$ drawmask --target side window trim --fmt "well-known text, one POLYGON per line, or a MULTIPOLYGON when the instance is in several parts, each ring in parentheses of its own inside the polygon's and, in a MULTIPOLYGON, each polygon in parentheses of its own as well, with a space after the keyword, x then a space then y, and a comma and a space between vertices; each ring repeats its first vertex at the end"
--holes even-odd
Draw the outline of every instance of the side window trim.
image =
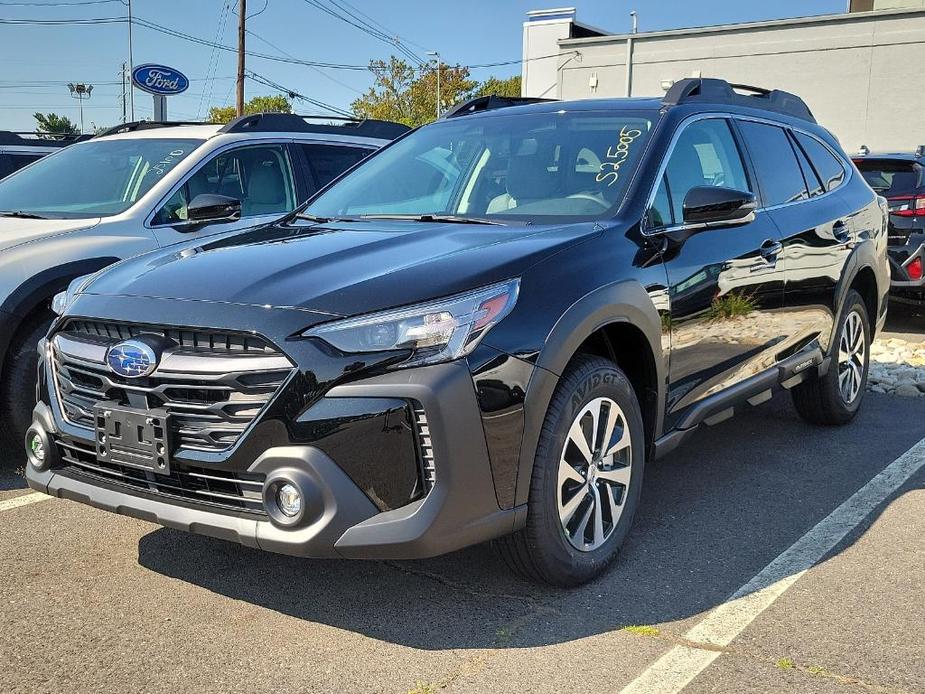
MULTIPOLYGON (((837 191, 847 184, 853 175, 852 167, 846 165, 843 156, 835 151, 825 142, 813 133, 795 126, 755 116, 716 111, 707 113, 695 114, 682 121, 673 134, 667 150, 660 163, 658 172, 650 189, 645 208, 647 212, 651 207, 668 163, 683 130, 696 121, 707 119, 725 118, 735 122, 742 121, 750 121, 767 124, 803 134, 814 139, 825 147, 836 159, 845 171, 845 175, 839 186, 831 190, 827 190, 819 196, 773 206, 764 206, 760 203, 756 213, 777 209, 784 206, 801 204, 819 199, 837 191)), ((643 228, 642 232, 644 236, 652 236, 655 232, 650 228, 643 228)), ((656 230, 660 233, 680 226, 676 224, 672 227, 660 227, 656 230)), ((750 155, 746 155, 747 164, 751 164, 750 155)), ((759 195, 759 203, 763 202, 759 195)))
MULTIPOLYGON (((181 180, 174 185, 152 208, 145 218, 144 227, 150 229, 156 229, 177 226, 177 223, 165 223, 155 224, 154 219, 166 203, 196 175, 199 171, 216 158, 233 150, 257 146, 270 146, 275 145, 287 150, 287 144, 290 140, 276 138, 272 139, 258 139, 232 142, 215 149, 202 158, 195 166, 187 171, 181 180)), ((291 156, 287 153, 286 159, 289 163, 291 176, 295 176, 291 156)))

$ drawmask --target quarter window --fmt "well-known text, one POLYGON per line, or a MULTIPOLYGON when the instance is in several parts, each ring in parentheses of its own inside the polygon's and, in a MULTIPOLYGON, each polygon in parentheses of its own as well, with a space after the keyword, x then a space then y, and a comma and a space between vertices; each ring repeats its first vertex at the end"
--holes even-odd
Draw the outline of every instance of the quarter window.
POLYGON ((221 153, 210 160, 192 175, 171 197, 158 212, 153 220, 153 224, 174 224, 186 222, 188 205, 199 194, 218 194, 237 199, 241 202, 241 217, 248 217, 284 213, 293 210, 296 203, 291 170, 287 153, 284 145, 267 145, 240 148, 221 153))
POLYGON ((738 124, 754 163, 764 205, 771 206, 799 201, 808 198, 808 194, 801 170, 792 146, 784 130, 779 127, 751 121, 739 121, 738 124))
POLYGON ((824 193, 825 189, 815 171, 800 147, 796 146, 794 149, 808 189, 810 197, 815 197, 824 193))
POLYGON ((739 152, 726 119, 717 118, 696 121, 685 128, 675 144, 666 168, 665 175, 656 192, 653 204, 649 211, 649 223, 655 227, 681 222, 683 218, 683 200, 692 188, 700 186, 715 186, 751 191, 739 152))
POLYGON ((845 169, 832 152, 813 137, 798 132, 794 135, 808 157, 823 183, 827 191, 833 190, 839 186, 845 177, 845 169))

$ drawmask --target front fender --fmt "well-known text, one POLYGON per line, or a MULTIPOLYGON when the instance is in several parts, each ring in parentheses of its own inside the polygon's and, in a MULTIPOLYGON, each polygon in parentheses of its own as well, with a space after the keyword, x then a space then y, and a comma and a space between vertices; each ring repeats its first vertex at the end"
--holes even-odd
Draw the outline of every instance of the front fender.
POLYGON ((652 297, 638 281, 628 280, 603 286, 585 295, 567 309, 549 332, 528 386, 525 401, 525 419, 517 481, 516 504, 527 502, 538 440, 549 405, 561 375, 574 355, 587 338, 603 327, 617 323, 630 323, 643 334, 654 359, 658 386, 654 438, 661 434, 664 413, 666 365, 662 352, 662 329, 660 316, 652 297))

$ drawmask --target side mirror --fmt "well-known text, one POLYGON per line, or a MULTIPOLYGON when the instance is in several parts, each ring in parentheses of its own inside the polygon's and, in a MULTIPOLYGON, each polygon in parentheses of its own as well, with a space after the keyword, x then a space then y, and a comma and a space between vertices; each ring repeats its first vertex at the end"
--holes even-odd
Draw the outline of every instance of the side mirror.
POLYGON ((241 201, 225 195, 203 193, 194 197, 187 207, 187 222, 192 223, 212 223, 236 221, 240 218, 241 210, 241 201))
POLYGON ((756 207, 756 198, 753 193, 724 187, 698 186, 690 189, 683 200, 683 220, 685 224, 700 224, 711 227, 741 224, 748 223, 754 219, 756 207))

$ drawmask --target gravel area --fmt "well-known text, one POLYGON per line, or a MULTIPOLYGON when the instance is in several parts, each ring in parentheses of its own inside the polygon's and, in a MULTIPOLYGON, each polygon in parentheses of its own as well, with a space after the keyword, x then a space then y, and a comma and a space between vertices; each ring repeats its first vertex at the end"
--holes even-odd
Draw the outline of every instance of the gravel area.
POLYGON ((868 389, 874 392, 885 393, 902 397, 925 397, 925 342, 921 341, 914 342, 896 338, 875 340, 871 347, 868 389))

